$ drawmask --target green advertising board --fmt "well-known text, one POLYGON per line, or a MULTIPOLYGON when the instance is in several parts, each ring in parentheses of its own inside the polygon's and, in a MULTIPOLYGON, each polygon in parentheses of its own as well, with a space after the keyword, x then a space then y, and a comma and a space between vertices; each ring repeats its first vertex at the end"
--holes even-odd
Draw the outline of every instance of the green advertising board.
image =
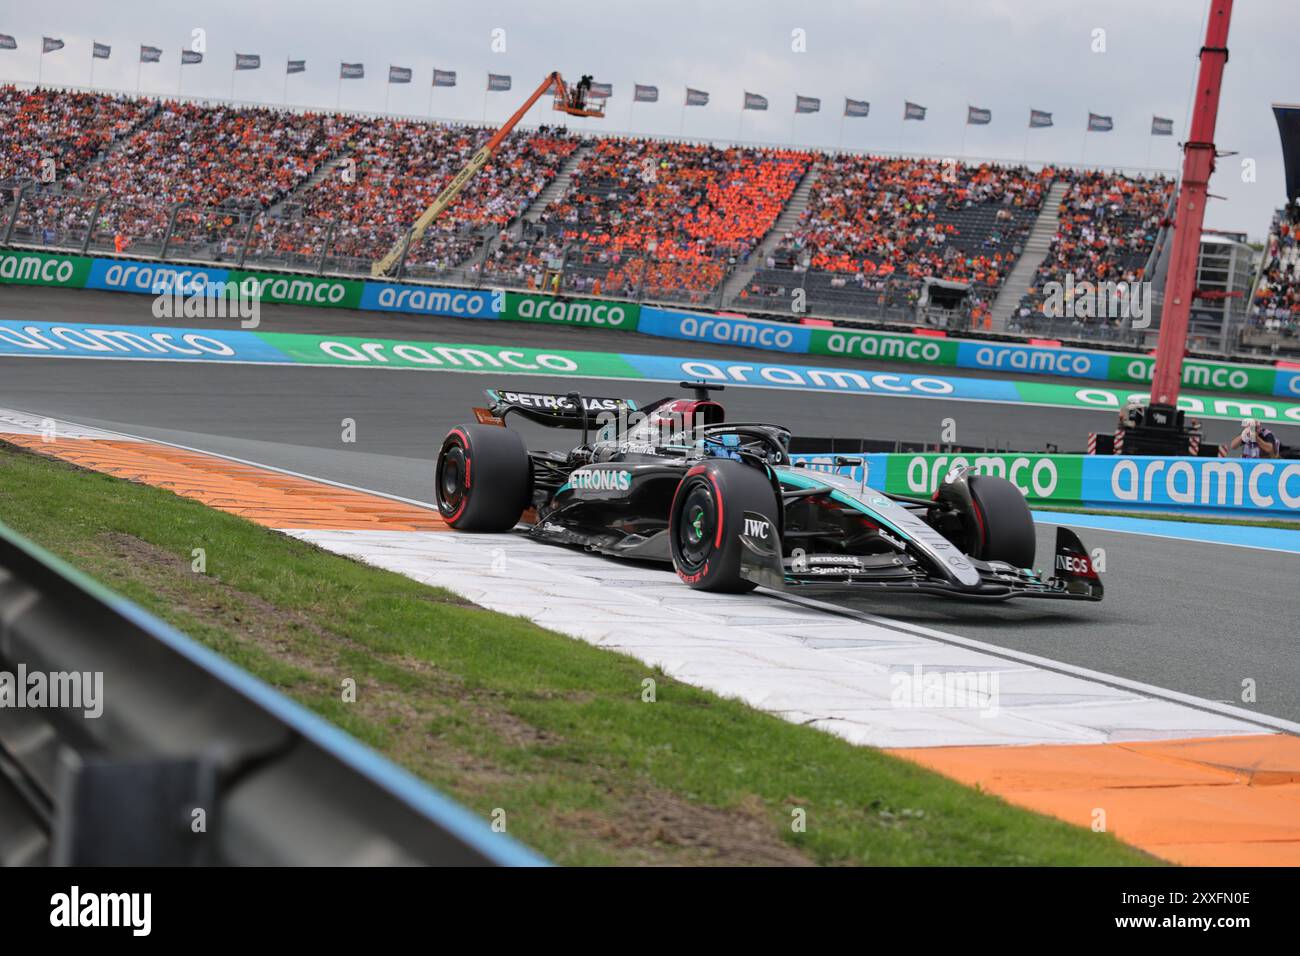
MULTIPOLYGON (((1184 387, 1212 391, 1223 391, 1245 394, 1273 394, 1277 371, 1271 367, 1217 362, 1195 359, 1185 359, 1182 380, 1184 387)), ((1153 379, 1154 359, 1146 355, 1118 354, 1110 358, 1107 380, 1149 385, 1153 379)))
POLYGON ((359 367, 423 368, 432 370, 480 372, 499 370, 504 375, 582 376, 604 378, 638 378, 638 372, 621 356, 614 353, 540 349, 481 344, 463 344, 353 337, 331 337, 293 333, 257 333, 258 339, 276 348, 294 362, 359 367))
POLYGON ((546 295, 523 294, 507 292, 503 311, 500 316, 502 320, 609 328, 624 331, 637 330, 640 316, 640 304, 607 300, 572 299, 546 295))
POLYGON ((84 287, 93 261, 87 257, 16 251, 0 251, 0 283, 78 288, 84 287))
POLYGON ((244 288, 250 280, 256 283, 258 298, 264 302, 324 307, 359 308, 364 283, 354 280, 275 273, 253 272, 232 269, 229 273, 229 280, 244 288))
POLYGON ((953 339, 935 337, 818 327, 811 330, 809 352, 813 354, 908 362, 944 366, 956 366, 960 341, 953 339))
MULTIPOLYGON (((1013 482, 1030 501, 1066 503, 1081 501, 1083 466, 1081 456, 1033 454, 894 454, 886 456, 887 466, 883 490, 895 494, 930 496, 953 467, 969 466, 973 473, 997 476, 1013 482)), ((873 483, 879 482, 880 476, 872 474, 873 483)))

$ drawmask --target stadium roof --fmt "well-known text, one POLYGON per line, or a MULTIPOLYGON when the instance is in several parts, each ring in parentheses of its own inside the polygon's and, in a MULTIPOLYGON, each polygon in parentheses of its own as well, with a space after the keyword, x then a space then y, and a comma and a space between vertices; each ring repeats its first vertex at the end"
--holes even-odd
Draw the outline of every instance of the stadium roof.
POLYGON ((1300 197, 1300 105, 1273 104, 1273 110, 1278 126, 1282 146, 1285 172, 1286 194, 1288 202, 1300 197))

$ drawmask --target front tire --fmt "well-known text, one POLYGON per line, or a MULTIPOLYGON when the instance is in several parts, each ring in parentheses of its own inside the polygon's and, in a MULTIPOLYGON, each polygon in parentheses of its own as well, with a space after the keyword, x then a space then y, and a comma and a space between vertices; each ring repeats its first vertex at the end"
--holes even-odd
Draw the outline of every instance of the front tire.
POLYGON ((1036 552, 1036 536, 1034 522, 1028 505, 1021 491, 1009 481, 992 475, 976 475, 969 478, 971 498, 977 512, 976 518, 979 534, 979 552, 973 555, 985 561, 1003 561, 1017 568, 1032 568, 1036 552))
POLYGON ((771 483, 762 470, 734 461, 721 460, 693 466, 679 484, 670 511, 669 530, 674 568, 681 579, 695 590, 742 594, 757 586, 740 576, 742 545, 740 539, 747 511, 765 516, 776 528, 779 504, 771 483))
POLYGON ((517 525, 532 496, 530 463, 526 447, 518 434, 503 427, 483 425, 461 425, 452 429, 445 438, 437 460, 435 475, 436 499, 440 513, 451 527, 464 531, 505 532, 517 525))

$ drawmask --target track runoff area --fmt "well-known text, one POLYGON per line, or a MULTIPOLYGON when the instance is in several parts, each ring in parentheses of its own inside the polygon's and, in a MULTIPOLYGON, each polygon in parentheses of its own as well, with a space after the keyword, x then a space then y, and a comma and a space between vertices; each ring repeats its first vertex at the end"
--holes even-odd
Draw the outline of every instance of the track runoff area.
MULTIPOLYGON (((476 602, 656 664, 673 676, 865 745, 882 747, 1028 807, 1089 827, 1104 797, 1111 832, 1166 859, 1187 864, 1300 864, 1296 772, 1300 765, 1300 659, 1291 645, 1300 602, 1294 587, 1300 532, 1237 535, 1182 522, 1040 514, 1039 554, 1051 554, 1052 522, 1068 523, 1106 554, 1106 601, 1098 605, 1033 603, 973 606, 934 600, 789 600, 766 592, 736 597, 693 593, 662 567, 618 562, 537 544, 519 537, 450 534, 431 507, 433 459, 445 430, 466 420, 488 386, 630 397, 643 403, 673 392, 682 357, 714 364, 771 365, 772 354, 562 328, 387 317, 267 306, 259 333, 271 350, 241 346, 236 357, 0 356, 0 439, 97 470, 162 485, 327 548, 455 591, 476 602), (456 369, 408 364, 404 375, 378 362, 314 361, 323 339, 349 342, 366 355, 365 341, 467 343, 517 351, 536 369, 456 369), (547 367, 538 358, 579 349, 647 358, 633 373, 597 367, 592 377, 547 367), (936 705, 926 697, 946 676, 964 699, 936 705), (1255 687, 1254 701, 1242 703, 1243 681, 1255 687)), ((1071 441, 1114 424, 1114 411, 1017 404, 973 394, 961 379, 945 376, 958 387, 948 394, 844 393, 750 383, 722 393, 731 419, 780 421, 800 435, 936 438, 946 417, 974 440, 1026 448, 1071 441)), ((146 327, 155 320, 132 296, 6 288, 1 323, 146 327)), ((169 339, 195 347, 186 332, 229 344, 231 325, 196 320, 169 339)), ((531 447, 560 447, 572 436, 525 427, 531 447)), ((891 382, 930 376, 924 371, 880 364, 891 382)))

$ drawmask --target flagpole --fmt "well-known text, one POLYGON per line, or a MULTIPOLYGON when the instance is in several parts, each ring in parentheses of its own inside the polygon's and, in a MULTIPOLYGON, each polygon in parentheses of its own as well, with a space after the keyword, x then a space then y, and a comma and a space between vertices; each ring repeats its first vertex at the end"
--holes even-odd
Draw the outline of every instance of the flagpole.
POLYGON ((1151 163, 1151 155, 1153 142, 1155 138, 1154 135, 1148 136, 1148 148, 1146 152, 1146 168, 1150 169, 1151 163))
POLYGON ((966 144, 970 123, 969 121, 970 117, 969 111, 970 107, 968 103, 968 115, 967 120, 963 127, 963 132, 961 140, 960 154, 959 155, 964 158, 966 153, 966 144))
POLYGON ((140 93, 141 73, 143 61, 143 53, 141 53, 137 65, 137 93, 140 93))
POLYGON ((38 59, 38 74, 37 87, 41 86, 41 80, 43 69, 43 61, 45 53, 44 50, 44 39, 42 39, 42 50, 38 59))
POLYGON ((232 64, 232 72, 230 88, 230 100, 234 102, 235 82, 235 78, 238 54, 235 54, 236 59, 232 64))
POLYGON ((287 106, 287 95, 288 79, 289 75, 288 70, 288 59, 286 59, 286 69, 283 86, 282 105, 287 106))
POLYGON ((340 66, 338 83, 336 95, 336 112, 340 109, 341 101, 342 71, 342 66, 340 66))
POLYGON ((792 113, 789 143, 793 147, 795 139, 795 123, 798 113, 797 102, 796 104, 796 108, 793 114, 792 113))
POLYGON ((843 135, 845 123, 845 115, 847 111, 847 106, 844 113, 842 113, 839 124, 838 137, 837 145, 839 149, 843 150, 843 135))
POLYGON ((435 86, 431 83, 429 94, 429 100, 427 113, 430 118, 432 118, 432 110, 435 86))
POLYGON ((1029 132, 1032 126, 1027 125, 1025 130, 1023 150, 1022 153, 1022 162, 1027 163, 1027 147, 1029 132))
POLYGON ((385 107, 385 114, 389 113, 389 107, 391 94, 392 80, 390 74, 389 80, 386 86, 385 107))
POLYGON ((94 41, 92 41, 92 48, 91 65, 89 86, 92 90, 94 87, 95 58, 94 53, 94 41))
POLYGON ((679 139, 684 138, 684 119, 686 108, 685 99, 681 108, 679 123, 679 139))
POLYGON ((177 94, 178 100, 181 95, 183 79, 183 69, 184 63, 183 54, 178 59, 178 75, 177 94))

